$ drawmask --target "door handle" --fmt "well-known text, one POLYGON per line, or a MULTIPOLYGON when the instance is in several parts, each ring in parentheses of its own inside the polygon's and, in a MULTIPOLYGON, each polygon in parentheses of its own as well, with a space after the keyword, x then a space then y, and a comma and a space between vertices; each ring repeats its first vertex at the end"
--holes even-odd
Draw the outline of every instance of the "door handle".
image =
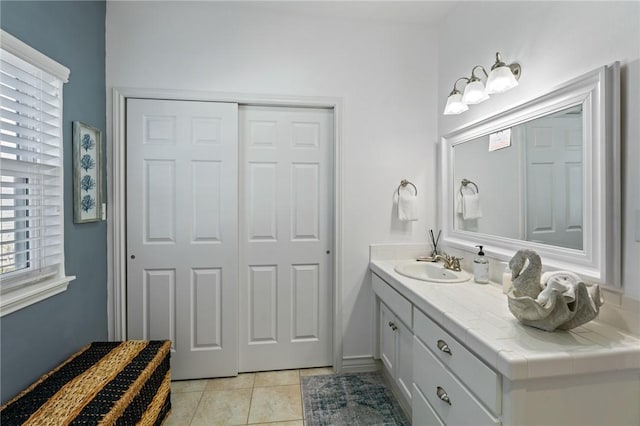
POLYGON ((450 355, 452 355, 452 352, 447 343, 442 340, 438 340, 437 342, 437 346, 439 350, 446 353, 450 355))
POLYGON ((437 397, 443 401, 450 405, 452 405, 449 397, 445 390, 442 387, 438 386, 437 389, 437 397))
POLYGON ((391 321, 387 324, 392 328, 393 331, 397 330, 398 327, 392 322, 391 321))

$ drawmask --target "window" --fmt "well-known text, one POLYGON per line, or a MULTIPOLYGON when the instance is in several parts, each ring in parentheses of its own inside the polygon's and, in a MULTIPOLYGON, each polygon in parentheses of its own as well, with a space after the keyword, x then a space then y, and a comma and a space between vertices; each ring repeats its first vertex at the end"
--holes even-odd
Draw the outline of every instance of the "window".
POLYGON ((72 277, 65 277, 64 264, 62 122, 62 85, 67 81, 69 70, 18 40, 2 30, 0 42, 0 313, 4 315, 65 290, 72 277))

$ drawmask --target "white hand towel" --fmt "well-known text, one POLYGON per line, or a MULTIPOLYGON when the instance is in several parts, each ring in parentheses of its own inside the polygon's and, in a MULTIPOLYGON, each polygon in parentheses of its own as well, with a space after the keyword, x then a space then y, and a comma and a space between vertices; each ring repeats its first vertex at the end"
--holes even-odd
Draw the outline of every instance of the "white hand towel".
POLYGON ((398 219, 401 221, 418 221, 418 197, 406 191, 400 191, 398 198, 398 219))
POLYGON ((482 218, 482 210, 481 210, 479 194, 464 194, 462 197, 462 213, 464 221, 465 220, 482 218))
POLYGON ((543 274, 541 278, 541 285, 545 287, 538 296, 536 300, 539 304, 544 305, 548 303, 551 299, 551 293, 555 291, 562 295, 566 304, 575 301, 575 288, 581 281, 580 277, 575 273, 567 271, 550 271, 543 274))

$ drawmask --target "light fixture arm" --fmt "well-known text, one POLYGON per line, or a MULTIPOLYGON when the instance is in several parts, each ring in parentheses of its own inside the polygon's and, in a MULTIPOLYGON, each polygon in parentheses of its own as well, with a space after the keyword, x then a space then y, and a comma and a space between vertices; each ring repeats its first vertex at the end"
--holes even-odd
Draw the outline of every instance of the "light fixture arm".
POLYGON ((505 66, 507 65, 502 61, 502 60, 501 56, 499 52, 496 52, 496 61, 491 68, 491 70, 493 70, 498 67, 505 66))
POLYGON ((449 95, 450 96, 457 93, 461 93, 457 88, 456 86, 459 81, 462 80, 466 81, 466 83, 469 83, 471 80, 469 78, 465 77, 460 77, 454 82, 453 89, 449 95))
POLYGON ((485 78, 488 78, 488 74, 483 66, 479 65, 477 65, 472 68, 472 72, 471 77, 469 80, 469 82, 477 81, 481 79, 475 75, 475 70, 479 68, 481 69, 485 76, 485 78))

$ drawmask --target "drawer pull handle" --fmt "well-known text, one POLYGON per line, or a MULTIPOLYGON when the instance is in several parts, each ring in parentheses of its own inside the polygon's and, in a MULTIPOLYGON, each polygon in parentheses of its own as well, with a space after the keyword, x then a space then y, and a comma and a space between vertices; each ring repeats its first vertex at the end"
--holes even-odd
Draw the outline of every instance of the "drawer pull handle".
POLYGON ((451 401, 446 392, 442 387, 438 386, 437 389, 437 394, 438 398, 450 405, 451 405, 451 401))
POLYGON ((438 340, 437 343, 437 345, 438 349, 450 355, 452 355, 452 352, 447 343, 442 340, 438 340))
POLYGON ((391 321, 387 324, 392 328, 393 331, 397 330, 398 327, 392 322, 391 321))

